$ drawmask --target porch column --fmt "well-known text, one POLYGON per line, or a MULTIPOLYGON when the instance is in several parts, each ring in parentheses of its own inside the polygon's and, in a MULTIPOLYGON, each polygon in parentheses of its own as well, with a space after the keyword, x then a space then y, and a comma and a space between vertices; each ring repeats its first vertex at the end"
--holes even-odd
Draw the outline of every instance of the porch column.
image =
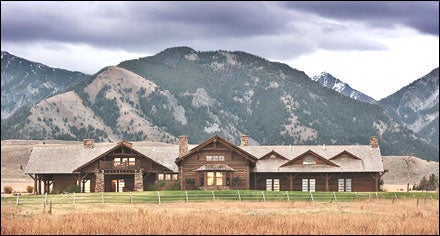
POLYGON ((143 173, 142 170, 139 170, 135 173, 134 178, 134 191, 143 191, 143 176, 142 178, 143 173))
POLYGON ((95 173, 96 178, 95 185, 95 192, 104 192, 104 173, 102 172, 99 172, 95 173))

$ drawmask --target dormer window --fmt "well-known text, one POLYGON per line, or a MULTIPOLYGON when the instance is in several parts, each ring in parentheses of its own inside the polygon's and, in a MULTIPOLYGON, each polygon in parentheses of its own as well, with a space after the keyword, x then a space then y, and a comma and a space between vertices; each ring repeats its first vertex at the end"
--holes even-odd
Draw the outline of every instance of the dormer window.
POLYGON ((206 161, 224 161, 225 159, 223 155, 215 155, 213 156, 210 155, 206 156, 206 161))
POLYGON ((303 162, 304 165, 307 165, 316 164, 316 163, 315 159, 311 156, 309 156, 305 158, 303 162))
POLYGON ((276 157, 276 155, 272 154, 270 157, 270 159, 275 159, 276 157))

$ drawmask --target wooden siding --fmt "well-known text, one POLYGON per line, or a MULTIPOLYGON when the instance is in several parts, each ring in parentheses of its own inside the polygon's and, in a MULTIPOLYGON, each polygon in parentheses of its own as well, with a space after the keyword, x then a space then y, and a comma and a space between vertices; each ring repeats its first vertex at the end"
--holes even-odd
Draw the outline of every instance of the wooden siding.
MULTIPOLYGON (((206 164, 225 164, 234 169, 236 171, 229 172, 225 171, 223 175, 223 184, 221 188, 228 188, 226 185, 226 178, 229 177, 231 182, 234 177, 238 177, 239 181, 237 186, 233 187, 237 189, 249 189, 248 185, 249 183, 249 161, 241 156, 218 143, 211 143, 199 151, 194 153, 183 160, 180 167, 182 189, 186 189, 194 187, 199 189, 201 186, 200 177, 204 176, 204 183, 202 188, 209 188, 206 183, 207 181, 206 172, 196 172, 193 171, 206 164), (224 156, 224 161, 207 161, 205 157, 209 155, 224 156), (195 186, 188 186, 185 179, 194 179, 195 183, 195 186)), ((216 186, 212 186, 213 189, 216 186)), ((220 188, 218 185, 217 188, 220 188)))
POLYGON ((262 190, 266 190, 266 179, 280 179, 280 191, 302 191, 302 179, 316 179, 315 191, 327 191, 327 187, 325 177, 327 175, 329 179, 328 184, 328 191, 338 191, 338 179, 352 179, 352 192, 370 192, 379 191, 379 185, 373 176, 378 176, 378 173, 291 173, 252 173, 251 178, 252 189, 262 190), (292 188, 291 190, 290 183, 290 176, 292 176, 292 188), (256 187, 255 184, 255 178, 256 180, 256 187))

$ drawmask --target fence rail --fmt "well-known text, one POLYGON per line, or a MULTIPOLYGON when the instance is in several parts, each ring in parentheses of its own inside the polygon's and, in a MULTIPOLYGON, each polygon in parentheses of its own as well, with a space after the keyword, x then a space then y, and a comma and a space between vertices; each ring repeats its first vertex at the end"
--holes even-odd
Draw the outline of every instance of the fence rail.
POLYGON ((411 193, 403 194, 379 192, 366 193, 348 192, 299 192, 279 191, 275 192, 269 191, 245 190, 238 190, 234 191, 231 190, 227 191, 156 191, 112 193, 108 192, 92 193, 49 194, 39 195, 26 195, 16 194, 11 197, 1 197, 2 204, 13 204, 17 205, 32 204, 85 204, 89 204, 93 203, 100 204, 133 203, 148 203, 157 204, 173 202, 195 202, 218 201, 251 201, 270 202, 279 201, 292 202, 296 201, 313 202, 351 202, 359 200, 386 199, 392 199, 394 201, 400 199, 438 199, 438 193, 411 193))

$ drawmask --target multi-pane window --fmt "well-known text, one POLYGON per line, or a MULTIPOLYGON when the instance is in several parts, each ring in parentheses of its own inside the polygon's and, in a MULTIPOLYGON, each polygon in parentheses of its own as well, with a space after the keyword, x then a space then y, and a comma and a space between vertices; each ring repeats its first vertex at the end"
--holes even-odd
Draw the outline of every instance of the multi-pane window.
POLYGON ((342 192, 346 191, 344 192, 351 192, 352 190, 352 180, 350 179, 338 179, 338 191, 342 192))
POLYGON ((158 174, 158 180, 178 180, 178 174, 158 174))
POLYGON ((316 179, 302 179, 302 191, 306 191, 305 192, 309 191, 314 192, 316 189, 316 179))
POLYGON ((207 155, 206 157, 206 161, 224 161, 225 159, 223 155, 207 155))
POLYGON ((269 191, 280 191, 280 180, 278 179, 266 179, 266 190, 269 191))
POLYGON ((223 172, 207 172, 207 185, 210 186, 214 185, 221 186, 223 185, 223 172))

